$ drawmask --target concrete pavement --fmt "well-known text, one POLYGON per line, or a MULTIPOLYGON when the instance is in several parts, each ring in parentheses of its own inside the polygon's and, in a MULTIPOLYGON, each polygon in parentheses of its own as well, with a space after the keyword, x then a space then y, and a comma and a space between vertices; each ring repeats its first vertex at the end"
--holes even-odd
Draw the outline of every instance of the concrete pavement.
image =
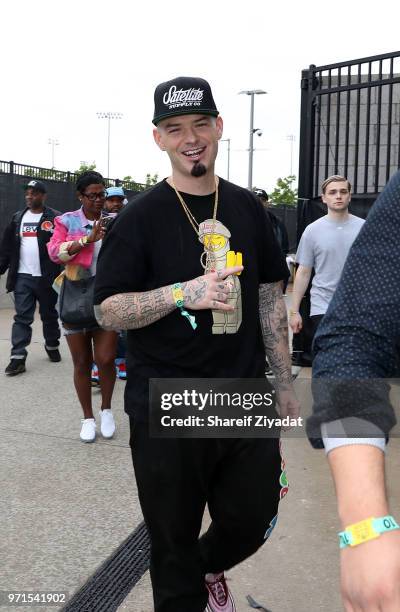
MULTIPOLYGON (((0 590, 68 591, 69 597, 82 586, 98 567, 142 521, 128 445, 128 420, 123 411, 123 383, 117 380, 113 406, 118 429, 115 438, 109 441, 98 438, 94 444, 84 445, 79 440, 81 411, 73 388, 71 359, 64 338, 61 346, 62 364, 50 363, 44 351, 40 321, 35 320, 33 337, 27 362, 27 372, 14 378, 4 376, 3 371, 8 362, 12 310, 4 308, 0 310, 0 384, 1 411, 0 442, 2 460, 0 466, 1 507, 0 538, 1 545, 0 590)), ((322 451, 313 451, 304 438, 284 439, 283 447, 290 486, 289 493, 281 504, 278 524, 267 544, 253 557, 228 573, 230 585, 235 596, 238 612, 250 612, 245 596, 249 594, 258 602, 273 612, 339 612, 342 608, 339 595, 338 568, 337 520, 333 492, 327 465, 322 451)), ((146 573, 118 609, 131 612, 149 612, 153 610, 149 577, 146 573)), ((400 465, 399 440, 394 438, 389 445, 388 477, 394 510, 400 506, 400 486, 398 476, 400 465)), ((309 392, 304 380, 310 372, 301 371, 298 386, 300 395, 306 396, 309 392)), ((99 392, 93 390, 96 413, 99 406, 99 392)), ((53 605, 49 611, 61 608, 53 605)))

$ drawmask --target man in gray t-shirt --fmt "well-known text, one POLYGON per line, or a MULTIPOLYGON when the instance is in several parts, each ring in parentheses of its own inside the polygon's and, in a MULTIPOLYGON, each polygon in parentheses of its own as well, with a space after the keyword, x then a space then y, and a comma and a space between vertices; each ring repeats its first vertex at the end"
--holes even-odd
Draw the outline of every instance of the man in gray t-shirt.
POLYGON ((299 312, 301 302, 309 284, 313 268, 315 272, 310 292, 311 300, 310 318, 313 336, 322 317, 325 313, 336 289, 349 251, 363 224, 364 220, 349 213, 348 209, 351 197, 351 185, 345 177, 335 175, 326 179, 322 185, 321 199, 327 206, 327 215, 308 225, 304 231, 299 244, 296 256, 297 269, 292 296, 292 307, 289 320, 293 333, 299 333, 302 328, 302 318, 299 312))

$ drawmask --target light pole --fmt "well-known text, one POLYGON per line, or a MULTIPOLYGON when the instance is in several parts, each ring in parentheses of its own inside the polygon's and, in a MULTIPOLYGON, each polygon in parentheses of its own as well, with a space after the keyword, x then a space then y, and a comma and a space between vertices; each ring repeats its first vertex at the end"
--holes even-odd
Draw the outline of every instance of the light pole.
POLYGON ((219 142, 227 142, 227 179, 229 182, 230 174, 230 147, 231 139, 229 138, 225 139, 223 139, 219 142))
POLYGON ((51 145, 52 155, 52 168, 53 170, 55 166, 54 159, 54 147, 59 145, 60 144, 58 140, 54 138, 49 138, 48 140, 48 144, 51 145))
POLYGON ((290 176, 294 175, 293 174, 293 148, 295 139, 295 135, 291 134, 289 136, 288 134, 286 138, 289 142, 290 140, 290 176))
POLYGON ((117 112, 96 112, 99 119, 108 119, 108 128, 107 151, 107 178, 110 178, 110 173, 109 169, 110 165, 110 123, 112 119, 121 119, 124 114, 117 112))
POLYGON ((244 90, 238 93, 248 95, 251 97, 250 112, 250 128, 249 151, 249 157, 248 180, 248 187, 251 191, 252 187, 253 161, 253 150, 254 152, 253 143, 253 136, 256 131, 261 136, 261 131, 257 129, 254 129, 254 96, 257 95, 267 94, 267 92, 263 90, 244 90))

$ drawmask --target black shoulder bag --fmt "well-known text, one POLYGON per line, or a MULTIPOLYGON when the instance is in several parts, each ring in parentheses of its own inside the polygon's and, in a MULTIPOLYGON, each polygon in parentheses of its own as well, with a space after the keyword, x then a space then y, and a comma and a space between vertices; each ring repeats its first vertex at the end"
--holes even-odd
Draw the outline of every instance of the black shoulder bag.
POLYGON ((97 324, 94 312, 93 299, 94 301, 94 290, 95 276, 74 281, 70 280, 64 276, 63 282, 61 288, 59 304, 59 314, 62 322, 72 326, 81 327, 89 327, 97 324))

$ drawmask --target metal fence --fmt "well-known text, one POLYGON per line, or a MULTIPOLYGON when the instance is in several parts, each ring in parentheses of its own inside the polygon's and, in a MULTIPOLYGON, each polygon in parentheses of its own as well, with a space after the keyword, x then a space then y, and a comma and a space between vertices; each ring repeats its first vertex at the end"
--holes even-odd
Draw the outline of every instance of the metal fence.
POLYGON ((301 107, 299 185, 299 196, 307 200, 316 198, 320 192, 320 184, 328 175, 341 174, 348 177, 353 187, 353 193, 373 202, 400 165, 400 51, 391 53, 318 67, 314 65, 302 71, 301 90, 301 107))
MULTIPOLYGON (((75 183, 78 177, 77 173, 44 168, 0 160, 0 239, 13 213, 18 210, 23 209, 25 205, 23 187, 30 180, 36 178, 45 182, 48 194, 46 204, 54 209, 64 212, 78 208, 79 203, 76 197, 75 183)), ((122 186, 129 201, 139 192, 146 188, 145 185, 131 181, 124 181, 117 179, 111 179, 105 178, 105 186, 122 186)))
MULTIPOLYGON (((297 240, 298 242, 306 226, 327 212, 319 197, 321 184, 329 175, 338 174, 346 176, 352 184, 352 199, 350 212, 364 218, 389 179, 400 167, 400 51, 318 67, 314 65, 302 71, 299 177, 297 217, 297 240)), ((297 357, 299 364, 306 363, 305 356, 311 353, 309 326, 309 290, 302 302, 303 331, 293 337, 293 352, 297 357)))
MULTIPOLYGON (((78 177, 78 173, 74 172, 45 168, 17 163, 13 161, 0 161, 0 172, 4 173, 32 178, 36 178, 44 180, 53 180, 59 182, 70 182, 75 183, 78 177)), ((104 180, 107 187, 114 186, 120 186, 129 191, 137 192, 145 189, 147 185, 130 180, 126 180, 105 178, 104 180)))
MULTIPOLYGON (((62 212, 76 209, 79 205, 75 191, 75 183, 78 177, 77 173, 44 168, 7 161, 0 161, 0 240, 6 225, 14 212, 21 209, 25 206, 23 186, 31 179, 36 178, 42 180, 46 183, 48 194, 46 204, 51 207, 62 212)), ((284 222, 288 232, 290 249, 294 251, 296 246, 296 207, 282 205, 272 207, 272 212, 284 222)), ((125 181, 117 179, 105 179, 106 186, 122 186, 129 200, 145 189, 146 185, 132 181, 125 181)))

